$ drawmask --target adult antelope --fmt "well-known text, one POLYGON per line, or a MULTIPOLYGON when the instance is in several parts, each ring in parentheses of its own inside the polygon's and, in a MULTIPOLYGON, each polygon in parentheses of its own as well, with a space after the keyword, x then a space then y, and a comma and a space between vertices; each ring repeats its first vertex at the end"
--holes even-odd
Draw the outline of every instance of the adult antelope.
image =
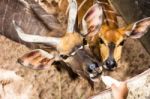
MULTIPOLYGON (((52 64, 55 64, 59 69, 63 69, 67 70, 71 77, 71 78, 75 79, 78 75, 80 75, 84 78, 90 83, 91 87, 93 87, 93 80, 101 75, 102 69, 101 65, 89 52, 85 50, 83 45, 84 37, 80 35, 76 29, 76 25, 77 5, 76 0, 69 0, 69 13, 67 30, 64 36, 60 37, 58 37, 34 35, 35 32, 38 32, 31 29, 31 26, 36 24, 31 23, 32 25, 27 24, 26 21, 18 20, 21 18, 27 18, 26 15, 29 16, 30 13, 31 15, 31 10, 33 11, 31 16, 31 20, 29 21, 35 20, 32 16, 38 16, 38 19, 48 27, 50 27, 55 32, 59 31, 60 32, 59 33, 63 32, 63 30, 60 26, 61 26, 57 19, 53 16, 48 14, 42 10, 42 8, 36 4, 34 6, 33 4, 29 5, 28 2, 22 1, 21 0, 22 4, 21 7, 16 5, 20 3, 20 1, 14 0, 12 1, 17 2, 15 6, 15 4, 13 4, 14 9, 11 10, 18 10, 17 12, 10 14, 6 14, 11 12, 9 12, 9 10, 5 12, 3 17, 5 22, 2 22, 1 27, 5 27, 5 24, 9 25, 11 24, 7 22, 12 22, 10 27, 8 27, 8 30, 15 30, 13 35, 12 36, 12 31, 8 31, 4 29, 3 29, 1 33, 15 41, 27 44, 42 44, 48 48, 51 46, 55 49, 47 49, 47 51, 46 52, 43 48, 39 49, 32 50, 32 51, 24 55, 18 59, 18 62, 24 66, 33 69, 45 69, 49 68, 52 64), (24 32, 23 27, 29 25, 26 29, 30 28, 30 30, 29 31, 30 34, 24 32), (27 7, 29 11, 23 15, 20 13, 26 10, 27 7), (48 17, 46 16, 50 16, 50 18, 54 19, 49 21, 52 23, 47 23, 49 17, 48 17), (22 24, 24 23, 26 24, 21 27, 20 25, 22 24), (8 17, 8 20, 6 20, 6 16, 8 17), (61 30, 58 30, 58 25, 60 29, 61 30), (25 5, 26 7, 23 6, 25 5), (41 13, 42 15, 39 14, 41 13), (31 34, 30 31, 32 32, 31 34)), ((5 2, 9 5, 8 8, 11 7, 9 8, 13 7, 11 6, 13 2, 8 0, 8 1, 9 2, 3 1, 1 2, 5 4, 5 2)), ((102 11, 102 7, 101 9, 96 9, 102 11)), ((36 29, 36 26, 32 28, 36 29)), ((38 31, 38 26, 37 29, 38 31)))
POLYGON ((150 17, 146 18, 124 27, 119 27, 118 25, 117 18, 118 14, 114 11, 108 0, 97 0, 96 4, 95 4, 90 8, 89 9, 83 17, 81 24, 81 32, 85 37, 86 35, 86 39, 89 45, 91 50, 97 59, 103 63, 104 68, 108 69, 109 70, 113 70, 116 66, 117 68, 117 63, 121 57, 122 49, 124 42, 128 37, 136 39, 142 37, 148 30, 150 26, 150 17), (101 12, 97 12, 93 9, 96 9, 101 8, 102 6, 102 10, 103 11, 99 10, 101 12))

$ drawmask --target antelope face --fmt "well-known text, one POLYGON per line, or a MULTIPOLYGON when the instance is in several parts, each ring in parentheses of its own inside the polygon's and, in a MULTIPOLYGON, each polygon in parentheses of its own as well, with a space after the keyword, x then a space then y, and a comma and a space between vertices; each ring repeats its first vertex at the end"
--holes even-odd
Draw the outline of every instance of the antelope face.
POLYGON ((74 55, 69 57, 65 60, 64 61, 70 65, 74 71, 78 72, 80 75, 84 75, 92 80, 95 80, 96 79, 101 75, 102 71, 102 66, 98 60, 97 60, 93 57, 86 51, 84 49, 80 49, 75 53, 74 54, 74 55))
POLYGON ((150 27, 150 17, 146 18, 145 18, 130 25, 126 27, 114 29, 110 29, 110 28, 104 25, 101 28, 99 35, 99 47, 101 56, 103 63, 104 68, 105 68, 109 70, 113 70, 116 66, 117 68, 117 63, 121 57, 122 49, 125 39, 127 39, 129 37, 135 39, 141 38, 149 29, 150 27))
POLYGON ((150 26, 150 18, 145 18, 130 25, 126 27, 119 28, 117 21, 117 14, 113 9, 109 3, 108 0, 100 0, 90 8, 89 9, 83 17, 81 24, 81 33, 84 35, 86 35, 87 41, 89 43, 91 51, 103 64, 103 67, 109 70, 112 70, 116 68, 117 67, 117 63, 121 57, 122 50, 123 44, 126 38, 128 37, 135 38, 139 38, 143 36, 148 30, 150 26))
POLYGON ((116 69, 114 68, 117 67, 117 63, 121 57, 122 49, 125 39, 125 37, 122 33, 122 31, 118 30, 111 30, 103 29, 103 28, 102 26, 99 36, 99 46, 101 59, 103 62, 104 67, 110 70, 112 69, 116 69))
POLYGON ((68 65, 72 67, 73 68, 77 68, 73 70, 77 71, 84 72, 83 74, 84 74, 88 77, 93 80, 97 78, 101 75, 102 71, 102 65, 98 62, 100 61, 98 61, 88 53, 89 52, 85 50, 83 44, 83 38, 80 34, 76 33, 75 32, 72 36, 72 34, 68 34, 64 37, 62 39, 60 42, 60 43, 57 49, 58 49, 60 53, 60 57, 62 58, 65 63, 70 64, 68 65))

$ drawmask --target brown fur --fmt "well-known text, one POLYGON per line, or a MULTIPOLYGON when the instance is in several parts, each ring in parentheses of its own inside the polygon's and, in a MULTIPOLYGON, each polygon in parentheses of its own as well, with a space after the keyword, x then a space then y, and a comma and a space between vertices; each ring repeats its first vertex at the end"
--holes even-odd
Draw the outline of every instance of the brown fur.
MULTIPOLYGON (((102 7, 103 11, 103 15, 104 21, 101 27, 99 32, 95 35, 89 35, 87 36, 87 40, 90 46, 91 50, 95 56, 99 57, 98 59, 102 61, 105 61, 109 56, 109 51, 108 44, 112 42, 116 45, 115 49, 114 50, 114 57, 116 61, 120 59, 121 55, 121 53, 122 47, 118 44, 124 40, 124 33, 123 35, 124 29, 119 29, 118 27, 117 18, 117 14, 112 7, 109 1, 107 0, 99 0, 99 3, 102 7), (102 39, 104 43, 104 44, 99 43, 100 41, 100 39, 102 39), (98 54, 100 55, 97 55, 98 54)), ((89 22, 88 24, 90 24, 89 22)))
MULTIPOLYGON (((91 50, 94 54, 95 56, 99 56, 100 57, 99 59, 105 63, 106 63, 106 59, 107 60, 111 57, 116 61, 114 62, 119 62, 117 61, 121 58, 122 46, 123 48, 123 43, 125 40, 127 36, 129 36, 133 38, 139 38, 143 36, 148 30, 150 26, 150 18, 146 18, 133 24, 126 27, 120 28, 118 27, 117 16, 118 14, 116 13, 108 0, 97 0, 99 1, 98 3, 102 6, 103 12, 103 23, 100 28, 99 33, 98 31, 96 35, 90 35, 90 33, 92 34, 91 28, 87 31, 90 32, 88 36, 87 35, 87 40, 90 46, 91 50), (110 49, 110 45, 115 47, 112 48, 114 49, 110 49), (98 54, 100 55, 97 55, 98 54)), ((92 15, 90 12, 86 17, 87 19, 85 20, 89 20, 89 19, 92 15)), ((90 20, 87 24, 91 26, 94 24, 91 25, 92 22, 91 21, 96 21, 94 20, 90 20)), ((91 11, 92 13, 92 10, 91 11)))
POLYGON ((122 50, 122 44, 121 46, 119 45, 124 39, 125 35, 123 34, 124 30, 120 29, 116 28, 118 29, 112 29, 108 27, 110 26, 104 25, 103 24, 99 33, 99 37, 103 40, 105 44, 100 44, 100 51, 102 58, 103 62, 104 61, 108 58, 109 54, 109 51, 108 44, 112 42, 116 45, 115 48, 114 53, 114 57, 117 62, 119 59, 120 59, 122 50))
POLYGON ((67 54, 65 55, 70 54, 71 51, 72 53, 73 48, 75 48, 77 46, 82 45, 83 39, 83 38, 80 34, 76 33, 66 33, 66 34, 63 38, 62 36, 61 42, 57 48, 61 55, 62 54, 67 54))
MULTIPOLYGON (((54 55, 50 52, 52 51, 48 51, 49 53, 43 50, 34 50, 26 54, 22 57, 19 58, 18 61, 20 63, 26 67, 28 67, 32 69, 46 69, 52 65, 53 63, 57 63, 59 62, 62 64, 56 64, 57 66, 56 65, 57 69, 58 67, 63 64, 59 61, 62 61, 66 64, 59 68, 61 68, 67 70, 71 77, 72 75, 73 77, 73 78, 79 75, 86 79, 90 84, 93 89, 93 83, 90 78, 88 68, 92 65, 94 65, 97 69, 99 65, 100 66, 98 61, 88 54, 89 53, 84 50, 86 49, 79 49, 81 45, 82 47, 83 45, 83 36, 76 32, 75 33, 76 29, 74 28, 74 30, 71 30, 71 33, 65 33, 65 35, 61 37, 57 37, 60 39, 56 39, 56 37, 55 36, 55 40, 60 40, 59 45, 58 43, 54 43, 55 51, 58 52, 54 55), (73 52, 75 52, 74 56, 70 54, 73 52), (54 57, 49 57, 49 56, 53 56, 54 57), (67 58, 64 57, 66 56, 67 58), (68 60, 70 61, 67 61, 68 60)), ((56 23, 57 23, 57 19, 56 22, 52 19, 54 21, 50 22, 50 21, 47 17, 43 16, 45 15, 45 12, 41 9, 38 8, 41 6, 34 6, 33 8, 32 6, 34 12, 38 17, 47 27, 51 27, 52 24, 53 26, 52 27, 55 27, 55 22, 56 23), (50 23, 50 24, 47 23, 51 22, 50 23), (42 15, 40 14, 43 13, 42 15)), ((60 31, 64 32, 62 27, 59 30, 56 28, 52 28, 53 31, 53 29, 56 31, 60 31)), ((45 45, 49 47, 49 45, 51 45, 50 41, 47 45, 47 42, 45 45)), ((71 27, 70 23, 74 25, 74 22, 72 23, 73 22, 69 23, 69 27, 71 27)), ((72 18, 69 18, 68 22, 70 22, 70 19, 72 18)), ((99 74, 99 72, 97 73, 94 72, 96 76, 96 73, 99 74)), ((69 12, 69 17, 70 15, 70 10, 69 12)), ((67 27, 67 31, 69 31, 68 29, 67 27)), ((72 8, 72 7, 73 6, 69 7, 72 8)), ((76 26, 71 26, 74 27, 75 27, 76 26)), ((73 20, 75 20, 74 18, 73 20)), ((59 22, 58 24, 60 24, 59 22)), ((40 43, 42 43, 41 41, 40 43)), ((101 74, 101 71, 100 72, 101 74)))
POLYGON ((108 0, 99 0, 103 9, 104 16, 105 18, 104 23, 105 23, 111 28, 118 28, 117 18, 117 14, 116 13, 113 9, 111 5, 108 0))

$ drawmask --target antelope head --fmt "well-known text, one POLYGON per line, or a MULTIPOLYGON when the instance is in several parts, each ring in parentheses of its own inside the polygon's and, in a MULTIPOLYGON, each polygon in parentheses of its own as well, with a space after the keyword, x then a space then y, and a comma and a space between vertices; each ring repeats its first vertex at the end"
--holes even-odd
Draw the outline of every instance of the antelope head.
POLYGON ((56 50, 47 52, 41 49, 36 49, 26 54, 18 59, 19 63, 20 63, 25 66, 34 69, 46 69, 50 67, 50 65, 59 61, 60 63, 60 61, 66 64, 67 66, 67 68, 71 68, 72 71, 80 75, 86 79, 91 83, 91 79, 93 79, 97 77, 101 74, 102 70, 101 64, 87 51, 85 49, 83 45, 84 37, 78 33, 75 29, 76 24, 77 6, 76 0, 69 0, 69 11, 68 24, 66 34, 62 37, 47 37, 36 35, 30 35, 26 33, 13 21, 14 25, 19 37, 24 41, 26 42, 37 43, 46 44, 47 46, 51 46, 55 47, 56 50))
POLYGON ((82 29, 81 33, 84 35, 86 35, 86 39, 88 42, 90 46, 90 48, 93 53, 99 60, 103 62, 103 67, 109 70, 112 70, 116 68, 117 67, 117 63, 121 57, 122 49, 124 42, 128 37, 136 39, 142 37, 148 30, 150 26, 150 17, 146 18, 143 19, 127 26, 119 28, 117 21, 117 14, 112 8, 108 1, 109 0, 99 0, 99 2, 98 2, 91 7, 84 16, 81 23, 82 29), (96 10, 100 8, 104 9, 102 10, 96 10), (96 14, 94 16, 94 13, 98 13, 96 14), (98 18, 101 17, 103 18, 98 18))

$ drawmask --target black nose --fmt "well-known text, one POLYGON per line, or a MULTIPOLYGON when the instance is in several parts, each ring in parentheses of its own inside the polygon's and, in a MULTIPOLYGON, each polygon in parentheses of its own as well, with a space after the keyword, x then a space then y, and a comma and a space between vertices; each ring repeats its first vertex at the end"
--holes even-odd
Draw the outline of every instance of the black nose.
POLYGON ((113 59, 107 59, 106 62, 106 67, 111 70, 112 69, 115 67, 117 67, 116 61, 113 59))

